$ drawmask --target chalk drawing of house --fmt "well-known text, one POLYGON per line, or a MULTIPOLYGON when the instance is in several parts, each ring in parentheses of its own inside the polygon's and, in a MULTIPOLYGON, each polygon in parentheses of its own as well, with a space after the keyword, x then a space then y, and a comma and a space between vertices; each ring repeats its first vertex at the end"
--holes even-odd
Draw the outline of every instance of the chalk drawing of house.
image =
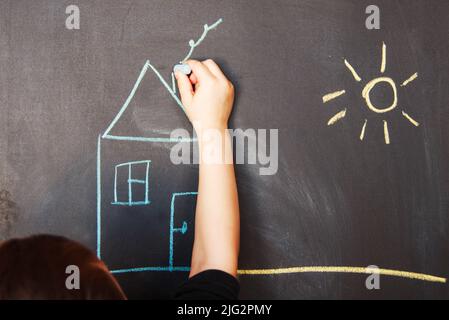
MULTIPOLYGON (((194 139, 176 139, 167 134, 146 133, 142 134, 116 133, 118 124, 124 119, 124 114, 132 108, 132 103, 137 93, 147 79, 154 79, 168 97, 170 112, 183 112, 183 106, 177 94, 173 73, 171 75, 171 85, 167 82, 158 70, 147 60, 143 66, 131 91, 120 110, 104 132, 98 136, 97 145, 97 255, 106 262, 113 273, 119 273, 149 271, 189 271, 191 249, 193 242, 193 223, 197 184, 197 167, 193 165, 173 165, 170 160, 170 147, 179 143, 193 144, 194 139), (175 109, 172 105, 180 107, 175 109)), ((197 42, 190 40, 190 50, 184 61, 188 59, 196 46, 203 41, 208 31, 216 27, 222 21, 220 19, 211 26, 204 25, 204 32, 197 42)))
MULTIPOLYGON (((107 263, 112 273, 121 273, 151 271, 189 271, 191 249, 193 242, 193 220, 197 191, 197 167, 193 165, 175 165, 171 163, 168 149, 176 143, 194 143, 193 139, 178 140, 163 134, 142 134, 114 133, 116 127, 128 109, 144 79, 152 77, 168 96, 171 104, 179 106, 178 112, 182 112, 183 106, 177 95, 173 75, 170 86, 157 69, 147 59, 127 99, 115 117, 104 132, 97 138, 97 255, 107 263)), ((265 269, 248 269, 238 270, 239 275, 279 275, 289 273, 356 273, 360 274, 375 273, 398 277, 425 281, 446 283, 447 279, 426 274, 388 269, 345 266, 296 266, 265 269)), ((190 50, 182 62, 188 59, 196 46, 203 41, 208 31, 216 27, 223 20, 220 19, 211 26, 204 25, 204 32, 197 41, 189 40, 190 50)))

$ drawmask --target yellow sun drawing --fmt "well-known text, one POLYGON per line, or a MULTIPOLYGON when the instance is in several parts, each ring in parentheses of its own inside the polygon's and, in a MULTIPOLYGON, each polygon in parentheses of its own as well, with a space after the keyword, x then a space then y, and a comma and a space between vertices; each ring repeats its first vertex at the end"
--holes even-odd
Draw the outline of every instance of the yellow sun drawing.
MULTIPOLYGON (((398 103, 398 90, 395 82, 392 78, 384 76, 386 68, 386 46, 384 42, 382 45, 382 59, 380 69, 381 76, 371 80, 364 87, 361 94, 365 101, 367 107, 373 112, 379 114, 383 114, 397 109, 398 103), (384 83, 388 84, 392 91, 393 95, 393 100, 390 106, 384 107, 378 107, 373 104, 370 97, 371 90, 380 83, 384 83)), ((324 95, 322 98, 324 104, 336 98, 345 94, 346 90, 340 90, 324 95)), ((333 116, 328 120, 328 126, 332 125, 346 116, 346 108, 345 108, 333 116)), ((345 65, 357 82, 361 82, 362 78, 358 74, 352 65, 345 59, 344 60, 345 65)), ((388 122, 384 118, 383 123, 385 144, 390 144, 390 138, 388 126, 388 122)), ((405 87, 419 77, 417 72, 409 77, 409 78, 402 82, 401 87, 405 87)), ((415 126, 418 127, 419 123, 403 110, 401 110, 402 116, 415 126)), ((360 138, 361 142, 364 139, 368 121, 365 119, 361 129, 360 138)))

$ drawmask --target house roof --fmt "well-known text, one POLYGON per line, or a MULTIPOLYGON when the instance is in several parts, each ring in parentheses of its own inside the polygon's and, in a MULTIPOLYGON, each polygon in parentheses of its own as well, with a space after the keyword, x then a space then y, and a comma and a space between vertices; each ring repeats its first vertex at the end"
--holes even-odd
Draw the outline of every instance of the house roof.
MULTIPOLYGON (((168 142, 191 141, 196 140, 196 138, 188 139, 173 139, 169 137, 147 137, 139 136, 117 135, 112 135, 111 131, 116 125, 128 107, 146 74, 149 68, 151 69, 161 83, 179 107, 184 111, 182 103, 176 94, 176 90, 173 73, 171 73, 172 81, 172 86, 170 86, 155 67, 147 59, 128 97, 118 113, 105 131, 102 136, 103 139, 130 141, 155 142, 168 142)), ((203 27, 203 32, 197 41, 191 40, 189 42, 190 49, 186 57, 181 61, 184 62, 190 58, 195 48, 202 43, 209 31, 215 29, 223 21, 222 17, 210 26, 206 24, 203 27)))
POLYGON ((111 133, 113 129, 117 124, 129 106, 148 71, 151 70, 169 94, 175 103, 184 111, 184 108, 179 98, 176 94, 174 81, 171 87, 156 68, 147 60, 142 68, 138 77, 130 93, 121 108, 107 128, 101 137, 104 139, 114 140, 129 141, 154 142, 170 142, 189 141, 193 141, 193 139, 182 140, 169 137, 162 137, 158 136, 153 137, 136 135, 137 136, 127 135, 116 135, 111 133))

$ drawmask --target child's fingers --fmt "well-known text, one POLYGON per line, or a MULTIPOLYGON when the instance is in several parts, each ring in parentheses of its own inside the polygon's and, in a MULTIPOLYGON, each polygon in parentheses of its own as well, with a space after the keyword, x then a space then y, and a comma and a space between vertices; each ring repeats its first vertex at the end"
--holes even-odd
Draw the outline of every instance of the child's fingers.
POLYGON ((186 63, 191 67, 192 71, 192 75, 195 75, 198 83, 202 83, 200 82, 205 81, 214 77, 206 65, 198 61, 194 60, 188 60, 186 63))
POLYGON ((190 80, 193 85, 196 85, 198 82, 198 80, 195 74, 193 73, 191 73, 189 77, 190 80))
POLYGON ((208 59, 202 62, 202 63, 207 66, 207 67, 212 74, 216 77, 220 79, 226 79, 225 75, 223 73, 217 64, 211 59, 208 59))
POLYGON ((192 84, 189 79, 189 77, 181 72, 178 71, 174 73, 177 80, 177 81, 180 94, 182 103, 183 103, 184 107, 189 108, 190 105, 193 97, 194 92, 193 89, 192 84))

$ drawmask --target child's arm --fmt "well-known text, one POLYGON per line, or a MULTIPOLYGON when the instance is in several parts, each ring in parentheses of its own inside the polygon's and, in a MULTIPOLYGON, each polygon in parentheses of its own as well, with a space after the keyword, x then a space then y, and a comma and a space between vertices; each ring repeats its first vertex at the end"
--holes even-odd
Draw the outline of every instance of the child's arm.
POLYGON ((176 73, 181 99, 188 117, 197 132, 200 155, 204 157, 200 162, 199 175, 199 182, 195 223, 195 236, 192 257, 190 278, 203 270, 214 269, 222 270, 236 277, 238 260, 240 224, 239 217, 239 208, 236 183, 232 161, 232 150, 230 138, 226 130, 229 116, 233 107, 234 93, 233 86, 212 59, 202 62, 191 60, 187 62, 193 71, 190 78, 180 72, 176 73), (204 159, 205 155, 213 148, 223 152, 222 162, 213 164, 207 163, 208 159, 204 159), (211 129, 221 132, 220 138, 209 140, 205 131, 211 129))

